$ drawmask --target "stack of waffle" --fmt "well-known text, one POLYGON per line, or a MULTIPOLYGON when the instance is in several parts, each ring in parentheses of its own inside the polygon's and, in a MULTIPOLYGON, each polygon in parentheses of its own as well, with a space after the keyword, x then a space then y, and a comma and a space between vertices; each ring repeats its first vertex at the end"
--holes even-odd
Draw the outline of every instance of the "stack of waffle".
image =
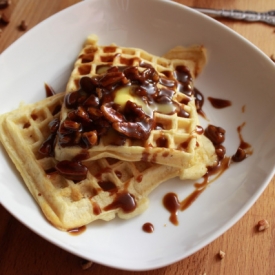
POLYGON ((0 117, 0 139, 31 193, 40 206, 47 219, 60 230, 68 230, 80 227, 98 219, 109 221, 117 216, 126 220, 143 212, 148 206, 148 195, 162 182, 174 177, 182 179, 198 179, 207 172, 207 167, 215 164, 217 159, 213 145, 203 134, 203 130, 199 123, 193 91, 193 80, 202 69, 205 61, 205 53, 202 47, 183 48, 178 46, 163 57, 154 56, 140 49, 121 47, 115 45, 103 46, 97 45, 97 37, 92 35, 87 40, 78 57, 64 93, 54 95, 34 104, 23 106, 0 117))

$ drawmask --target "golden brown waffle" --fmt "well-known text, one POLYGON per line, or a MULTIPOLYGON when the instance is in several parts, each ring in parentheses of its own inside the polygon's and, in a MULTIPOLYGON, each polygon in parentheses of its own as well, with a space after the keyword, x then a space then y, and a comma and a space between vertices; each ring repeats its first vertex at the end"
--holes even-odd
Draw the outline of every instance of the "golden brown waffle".
POLYGON ((82 179, 73 179, 75 170, 71 163, 58 162, 51 153, 55 138, 53 129, 57 126, 54 122, 59 120, 59 112, 65 94, 58 94, 34 104, 22 106, 18 109, 0 116, 0 139, 13 162, 22 176, 24 181, 35 200, 37 201, 46 217, 53 225, 62 230, 68 230, 85 225, 95 220, 100 219, 108 221, 112 219, 117 215, 124 219, 130 218, 144 211, 148 205, 148 195, 162 182, 179 175, 182 179, 197 179, 206 173, 207 167, 213 164, 216 159, 213 145, 205 136, 199 136, 194 156, 190 162, 190 169, 180 169, 170 166, 165 166, 144 161, 134 162, 123 161, 111 158, 103 158, 95 160, 79 159, 74 165, 78 166, 78 161, 88 169, 87 175, 82 179), (60 163, 68 170, 68 174, 59 173, 57 168, 60 163))
MULTIPOLYGON (((65 94, 58 94, 34 104, 23 106, 16 110, 1 116, 0 121, 0 139, 24 180, 33 197, 37 201, 46 217, 53 225, 62 230, 67 230, 85 225, 95 220, 100 219, 108 221, 114 218, 116 214, 123 219, 132 217, 144 211, 148 205, 148 194, 163 181, 178 175, 178 169, 145 162, 139 162, 133 163, 107 158, 91 161, 84 160, 81 162, 88 170, 86 178, 76 181, 62 175, 56 169, 57 162, 54 157, 41 154, 40 148, 51 134, 49 124, 54 118, 59 119, 59 111, 65 94)), ((52 145, 52 142, 46 143, 52 145)))
MULTIPOLYGON (((90 36, 79 55, 67 86, 66 97, 62 110, 59 137, 55 150, 57 160, 71 159, 84 150, 89 152, 90 159, 99 159, 103 157, 111 157, 129 161, 145 161, 177 167, 184 169, 190 167, 190 161, 194 155, 198 138, 197 127, 199 123, 195 105, 195 100, 192 93, 193 85, 193 79, 200 71, 205 61, 203 48, 199 47, 185 50, 188 54, 175 58, 175 51, 167 54, 174 59, 164 58, 152 55, 141 49, 120 47, 114 45, 106 46, 98 46, 96 36, 90 36), (129 79, 118 79, 119 85, 124 88, 119 88, 112 103, 103 107, 100 102, 102 94, 108 87, 108 78, 106 71, 115 65, 121 70, 126 67, 137 67, 140 74, 150 67, 154 68, 160 78, 156 85, 158 89, 174 93, 169 99, 165 91, 163 97, 158 95, 158 102, 148 103, 143 99, 142 95, 136 96, 131 89, 128 84, 124 85, 129 79), (86 80, 97 76, 101 76, 105 75, 104 81, 100 80, 103 86, 94 90, 93 102, 84 101, 91 95, 83 92, 90 84, 86 80), (134 110, 135 114, 139 112, 138 105, 142 107, 146 119, 142 118, 126 120, 124 115, 119 110, 125 108, 127 100, 134 102, 137 106, 129 106, 127 110, 134 110), (145 120, 145 128, 148 126, 147 122, 151 120, 152 131, 148 135, 143 135, 147 130, 142 128, 145 120), (88 121, 89 127, 81 125, 83 120, 88 121), (177 72, 177 81, 174 77, 177 72)), ((136 89, 135 83, 130 84, 136 89)), ((119 75, 119 71, 114 72, 119 75)))

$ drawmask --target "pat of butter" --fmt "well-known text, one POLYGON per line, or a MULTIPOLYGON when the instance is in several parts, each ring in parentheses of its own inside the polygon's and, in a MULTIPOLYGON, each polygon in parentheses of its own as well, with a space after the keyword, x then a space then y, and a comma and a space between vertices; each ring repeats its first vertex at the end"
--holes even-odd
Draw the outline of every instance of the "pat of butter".
POLYGON ((153 111, 148 105, 143 102, 141 98, 133 94, 133 92, 132 90, 137 86, 127 86, 120 88, 116 93, 115 98, 113 102, 121 106, 122 110, 124 108, 127 101, 130 101, 137 104, 139 106, 140 106, 147 115, 151 116, 153 111))
POLYGON ((158 111, 158 112, 166 114, 173 113, 175 110, 175 106, 172 104, 160 104, 156 103, 150 104, 150 106, 145 103, 144 102, 139 96, 135 95, 133 91, 132 90, 137 87, 135 86, 125 86, 116 91, 115 100, 114 98, 114 103, 118 104, 123 109, 124 109, 126 102, 129 101, 135 103, 142 108, 145 113, 149 116, 152 116, 154 111, 158 111))

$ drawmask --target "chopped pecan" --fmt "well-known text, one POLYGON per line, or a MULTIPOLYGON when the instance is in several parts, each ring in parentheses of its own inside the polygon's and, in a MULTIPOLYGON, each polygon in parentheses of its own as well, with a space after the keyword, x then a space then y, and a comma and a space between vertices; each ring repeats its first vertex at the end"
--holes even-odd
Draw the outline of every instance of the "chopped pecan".
POLYGON ((87 110, 88 113, 90 117, 94 120, 99 118, 103 116, 103 115, 102 111, 98 109, 93 107, 89 107, 87 110))
POLYGON ((86 107, 95 107, 99 106, 100 102, 98 97, 92 94, 93 95, 91 95, 84 101, 83 105, 86 107))
POLYGON ((82 259, 81 262, 81 268, 84 270, 86 270, 90 268, 93 264, 93 262, 91 261, 87 261, 89 260, 82 259))
POLYGON ((155 69, 153 67, 145 69, 142 73, 142 77, 147 80, 148 79, 149 79, 154 82, 158 82, 159 80, 159 76, 155 69))
POLYGON ((73 131, 79 131, 81 127, 81 124, 77 122, 70 120, 66 119, 63 124, 66 129, 73 131))
POLYGON ((104 87, 114 86, 119 83, 126 84, 128 81, 124 74, 121 72, 112 72, 105 74, 99 81, 101 86, 104 87))
POLYGON ((123 134, 128 137, 142 140, 146 140, 149 137, 150 133, 150 127, 149 125, 145 125, 139 122, 117 122, 113 123, 113 128, 117 131, 123 134))
POLYGON ((98 86, 98 82, 95 78, 87 77, 89 76, 85 76, 81 78, 79 83, 82 90, 89 94, 94 93, 95 95, 96 87, 98 86))
POLYGON ((25 21, 26 20, 22 20, 18 28, 20 29, 18 30, 25 31, 26 31, 28 26, 27 25, 25 21))
POLYGON ((128 121, 141 121, 146 115, 141 106, 140 106, 135 103, 128 100, 125 105, 124 112, 125 116, 128 121))
POLYGON ((9 0, 0 0, 0 9, 4 9, 8 7, 11 3, 11 1, 9 0))
POLYGON ((117 111, 109 104, 103 104, 100 109, 105 118, 112 123, 117 122, 121 122, 125 120, 125 119, 122 114, 121 114, 117 111))
POLYGON ((224 253, 221 249, 218 254, 219 258, 222 259, 225 257, 225 251, 224 253))
POLYGON ((1 23, 6 24, 8 24, 10 21, 9 17, 4 13, 2 13, 0 17, 0 19, 1 23))
POLYGON ((72 108, 76 108, 78 103, 79 94, 78 91, 76 91, 74 92, 69 93, 65 96, 64 101, 65 105, 68 109, 72 108))
POLYGON ((82 133, 82 139, 87 146, 88 147, 90 147, 96 144, 98 139, 97 135, 97 131, 88 131, 90 132, 86 132, 82 133))
POLYGON ((90 120, 88 112, 81 106, 79 106, 76 111, 75 113, 76 115, 77 116, 84 120, 84 121, 88 121, 90 120))
POLYGON ((263 219, 264 220, 260 220, 257 225, 258 227, 258 231, 263 231, 267 229, 268 227, 269 229, 269 224, 267 220, 263 219))

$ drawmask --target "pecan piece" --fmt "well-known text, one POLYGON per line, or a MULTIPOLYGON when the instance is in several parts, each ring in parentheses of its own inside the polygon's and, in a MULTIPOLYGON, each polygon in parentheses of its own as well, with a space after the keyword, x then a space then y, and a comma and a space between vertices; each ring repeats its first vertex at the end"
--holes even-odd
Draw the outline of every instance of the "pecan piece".
POLYGON ((90 106, 87 110, 88 113, 91 118, 94 119, 94 120, 99 118, 103 116, 103 112, 102 114, 101 110, 91 107, 90 106))
POLYGON ((81 268, 84 270, 86 270, 90 268, 93 264, 93 262, 91 261, 87 261, 89 260, 82 259, 80 265, 81 263, 81 268))
POLYGON ((224 142, 225 138, 225 131, 224 129, 220 127, 216 127, 216 126, 210 124, 205 130, 205 136, 209 138, 213 143, 214 145, 218 145, 224 142))
POLYGON ((115 85, 120 83, 122 84, 126 84, 128 81, 124 74, 121 72, 109 72, 111 73, 106 73, 100 80, 100 84, 102 87, 115 86, 115 85))
POLYGON ((56 133, 51 133, 48 137, 42 144, 39 149, 39 151, 42 155, 49 156, 54 156, 54 148, 56 137, 56 133))
POLYGON ((6 25, 10 22, 10 20, 8 16, 4 13, 2 13, 0 17, 1 24, 2 23, 6 25))
POLYGON ((0 0, 0 9, 4 9, 8 7, 11 3, 11 1, 7 0, 0 0))
POLYGON ((76 108, 78 101, 79 95, 78 91, 77 91, 69 93, 65 96, 64 101, 66 108, 70 109, 71 108, 76 108))
POLYGON ((98 83, 96 79, 85 76, 80 79, 80 85, 81 89, 87 93, 92 94, 90 93, 95 93, 96 88, 98 85, 98 83))
POLYGON ((48 124, 51 133, 56 133, 59 127, 60 122, 59 118, 56 118, 52 120, 49 124, 49 126, 48 124))
POLYGON ((147 116, 143 110, 141 106, 140 106, 135 103, 128 100, 125 105, 124 111, 126 119, 130 121, 141 121, 145 117, 147 116))
POLYGON ((154 82, 158 82, 159 80, 159 76, 155 69, 153 67, 145 69, 142 73, 142 77, 147 80, 148 79, 149 79, 154 82))
POLYGON ((79 117, 85 121, 89 122, 88 121, 90 120, 88 112, 81 106, 79 106, 76 111, 75 114, 79 117))
POLYGON ((22 20, 19 26, 18 25, 19 30, 24 31, 26 31, 28 27, 25 21, 26 20, 22 20))
POLYGON ((77 122, 73 121, 67 119, 67 120, 64 121, 63 125, 67 130, 74 131, 79 131, 81 127, 81 124, 77 122))
POLYGON ((99 98, 92 94, 93 95, 91 95, 84 101, 83 105, 86 107, 97 107, 100 103, 99 98))
POLYGON ((121 114, 117 111, 109 104, 103 104, 100 109, 105 118, 112 123, 115 122, 121 122, 125 120, 122 114, 121 114))
POLYGON ((268 227, 269 229, 269 224, 267 220, 263 219, 264 220, 260 220, 257 225, 258 227, 258 231, 263 231, 267 229, 268 227))
POLYGON ((82 139, 87 147, 90 147, 96 144, 98 139, 97 135, 97 131, 88 131, 90 132, 86 132, 82 134, 82 139))
POLYGON ((139 122, 116 122, 112 125, 115 130, 123 134, 128 137, 137 139, 144 140, 148 139, 148 138, 150 134, 150 130, 148 130, 148 125, 145 125, 139 122))
POLYGON ((221 250, 220 250, 218 254, 219 258, 222 259, 225 257, 225 252, 221 250))

